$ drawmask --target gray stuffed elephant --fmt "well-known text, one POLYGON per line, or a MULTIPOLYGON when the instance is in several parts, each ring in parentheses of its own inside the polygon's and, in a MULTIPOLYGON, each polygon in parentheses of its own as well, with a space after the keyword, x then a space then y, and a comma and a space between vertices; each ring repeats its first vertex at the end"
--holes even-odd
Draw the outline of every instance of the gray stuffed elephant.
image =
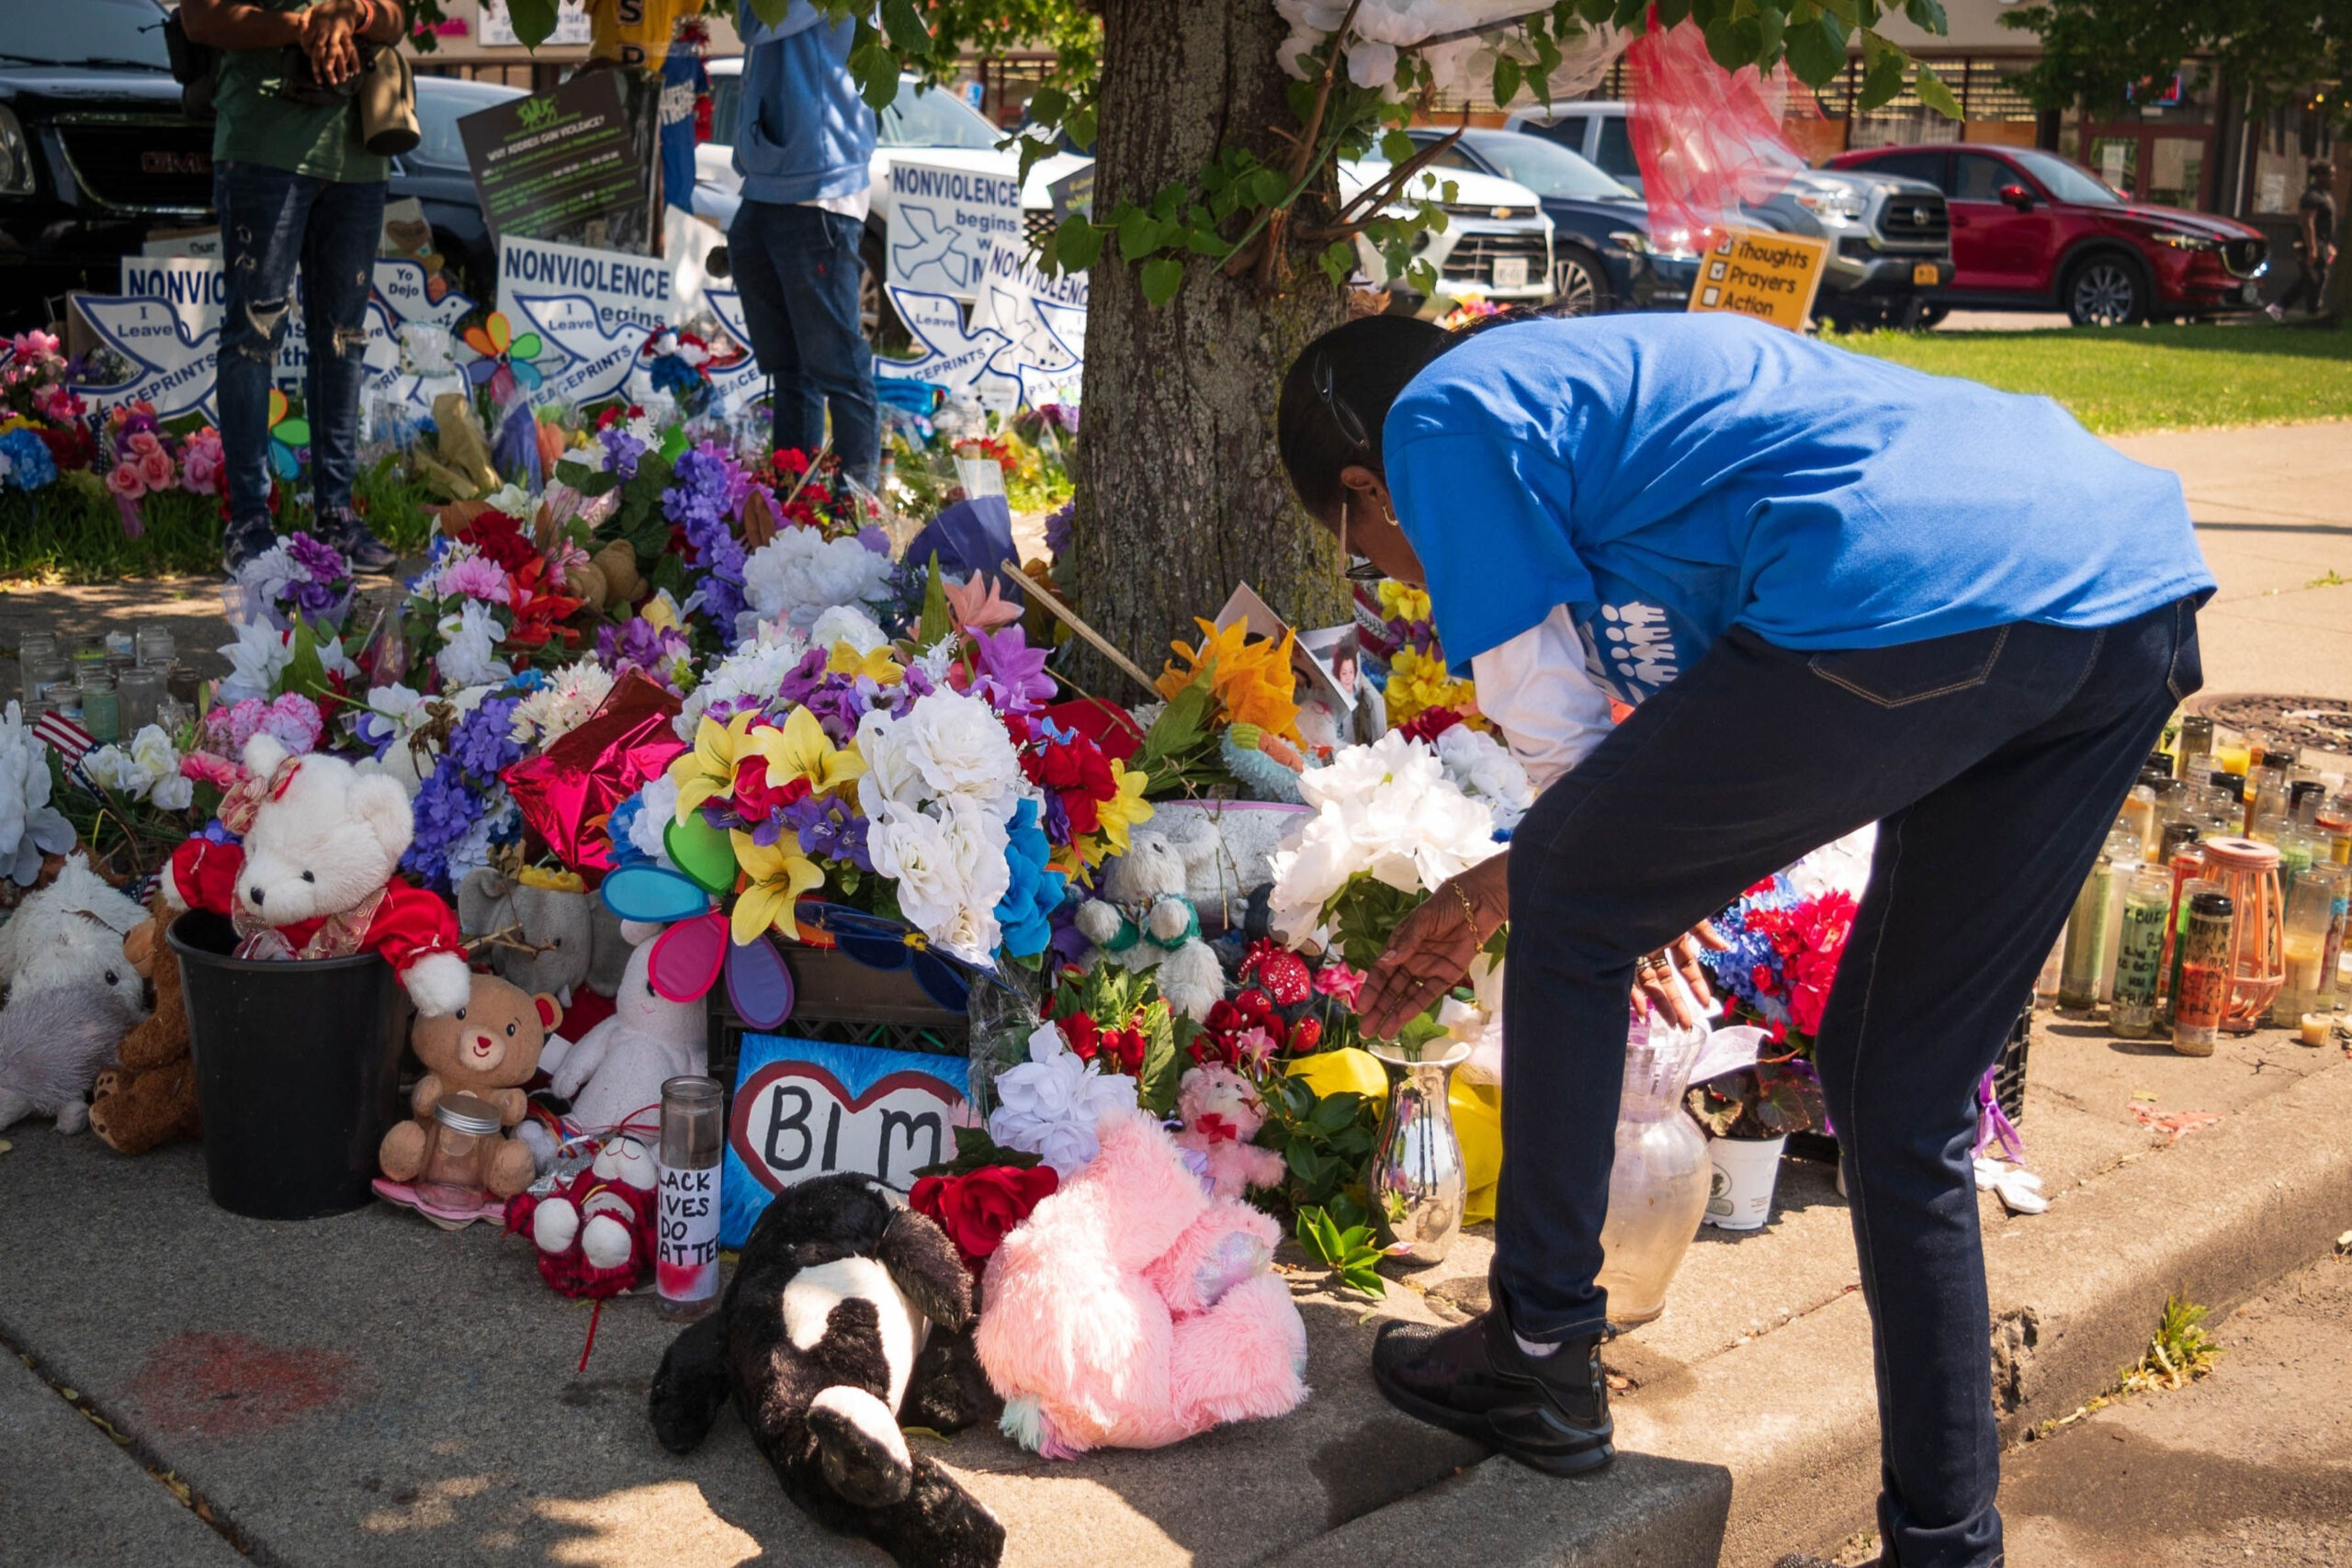
POLYGON ((493 942, 483 954, 496 975, 526 992, 553 994, 568 1004, 572 989, 588 980, 594 953, 593 898, 585 893, 536 886, 512 879, 491 868, 480 867, 469 874, 458 886, 460 930, 469 938, 507 931, 520 946, 493 942))

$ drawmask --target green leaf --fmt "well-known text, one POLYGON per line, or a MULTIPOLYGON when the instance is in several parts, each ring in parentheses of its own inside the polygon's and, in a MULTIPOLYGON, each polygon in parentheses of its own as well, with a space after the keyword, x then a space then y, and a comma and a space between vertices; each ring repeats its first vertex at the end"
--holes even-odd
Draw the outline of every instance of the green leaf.
POLYGON ((298 619, 292 642, 292 653, 277 683, 276 694, 299 693, 314 697, 323 696, 331 691, 322 660, 318 651, 316 637, 308 621, 298 619))
POLYGON ((1863 111, 1878 107, 1893 100, 1903 90, 1909 61, 1905 51, 1872 30, 1864 28, 1861 34, 1864 49, 1864 66, 1858 94, 1858 107, 1863 111))
POLYGON ((1849 28, 1831 12, 1824 11, 1801 23, 1792 17, 1785 37, 1786 56, 1792 72, 1808 86, 1820 87, 1831 83, 1846 69, 1848 62, 1847 42, 1849 28))
POLYGON ((1163 999, 1144 1010, 1142 1028, 1145 1035, 1145 1055, 1138 1077, 1137 1103, 1146 1111, 1163 1116, 1172 1111, 1176 1104, 1182 1064, 1176 1045, 1170 1010, 1163 999))
POLYGON ((527 49, 534 50, 554 32, 558 17, 558 0, 509 0, 508 15, 518 40, 527 49))
POLYGON ((1343 1091, 1321 1098, 1306 1118, 1310 1126, 1324 1134, 1335 1134, 1353 1124, 1364 1097, 1355 1091, 1343 1091))
POLYGON ((955 633, 956 627, 944 598, 943 579, 938 554, 935 550, 931 555, 926 570, 925 590, 917 633, 918 645, 927 650, 955 633))
POLYGON ((790 9, 791 0, 746 0, 752 13, 761 20, 771 26, 780 25, 790 9))
POLYGON ((1115 225, 1121 258, 1131 263, 1140 260, 1161 247, 1165 225, 1142 209, 1130 207, 1121 213, 1115 225))
POLYGON ((1949 85, 1928 65, 1920 63, 1917 69, 1914 91, 1923 104, 1951 120, 1960 121, 1963 117, 1962 106, 1949 85))
POLYGON ((1092 267, 1100 254, 1103 241, 1103 231, 1080 214, 1073 212, 1053 231, 1052 241, 1055 258, 1064 272, 1084 272, 1092 267))
POLYGON ((1416 149, 1413 140, 1402 128, 1387 130, 1382 136, 1379 144, 1382 157, 1393 165, 1403 164, 1412 156, 1416 149))
POLYGON ((1507 107, 1519 93, 1522 78, 1522 67, 1517 59, 1508 54, 1498 54, 1494 66, 1492 86, 1494 101, 1498 107, 1507 107))
POLYGON ((1904 0, 1904 13, 1907 19, 1923 31, 1938 35, 1948 35, 1950 28, 1945 10, 1939 0, 1904 0))
POLYGON ((1028 116, 1035 122, 1046 125, 1057 125, 1069 111, 1071 100, 1068 92, 1057 86, 1047 86, 1041 89, 1030 98, 1027 107, 1028 116))
POLYGON ((879 111, 896 100, 901 62, 878 34, 872 34, 861 25, 861 32, 871 35, 852 50, 847 62, 866 104, 879 111))
POLYGON ((1159 257, 1146 263, 1140 270, 1140 284, 1147 302, 1156 307, 1169 303, 1181 289, 1183 279, 1183 264, 1174 257, 1159 257))
POLYGON ((954 1127, 956 1156, 950 1160, 920 1168, 913 1173, 916 1177, 961 1175, 985 1167, 1002 1166, 1027 1168, 1041 1163, 1040 1156, 998 1145, 983 1127, 954 1127))
POLYGON ((1076 146, 1091 148, 1096 137, 1098 111, 1093 105, 1088 104, 1068 116, 1064 122, 1064 131, 1069 140, 1076 146))
POLYGON ((912 0, 882 0, 881 18, 891 46, 903 56, 921 59, 929 56, 933 44, 932 37, 912 0))

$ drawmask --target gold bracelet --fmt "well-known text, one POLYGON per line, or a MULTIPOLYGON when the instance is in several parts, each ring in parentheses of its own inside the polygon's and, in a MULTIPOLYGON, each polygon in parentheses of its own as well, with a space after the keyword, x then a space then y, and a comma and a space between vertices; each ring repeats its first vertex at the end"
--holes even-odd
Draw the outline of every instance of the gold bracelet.
POLYGON ((1449 882, 1447 885, 1454 894, 1464 909, 1467 926, 1475 941, 1484 941, 1475 904, 1458 884, 1449 882))

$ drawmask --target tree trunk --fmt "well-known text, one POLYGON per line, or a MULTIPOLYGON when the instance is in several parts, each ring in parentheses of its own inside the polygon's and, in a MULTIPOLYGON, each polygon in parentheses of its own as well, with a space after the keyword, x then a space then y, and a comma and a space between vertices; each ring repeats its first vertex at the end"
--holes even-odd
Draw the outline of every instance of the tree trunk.
MULTIPOLYGON (((1136 268, 1120 259, 1114 240, 1092 271, 1076 523, 1069 578, 1082 615, 1148 671, 1158 672, 1172 637, 1193 637, 1193 616, 1213 616, 1230 591, 1244 581, 1300 627, 1338 623, 1348 612, 1336 547, 1297 508, 1278 460, 1274 424, 1281 376, 1298 349, 1343 317, 1342 297, 1309 258, 1285 269, 1287 283, 1274 292, 1193 259, 1178 298, 1158 308, 1143 299, 1136 268)), ((1129 200, 1143 204, 1171 180, 1190 187, 1227 139, 1286 166, 1288 151, 1267 129, 1295 126, 1273 50, 1287 29, 1267 0, 1106 0, 1097 146, 1097 213, 1129 200)), ((1078 677, 1098 694, 1128 704, 1146 696, 1098 658, 1087 657, 1078 677)))

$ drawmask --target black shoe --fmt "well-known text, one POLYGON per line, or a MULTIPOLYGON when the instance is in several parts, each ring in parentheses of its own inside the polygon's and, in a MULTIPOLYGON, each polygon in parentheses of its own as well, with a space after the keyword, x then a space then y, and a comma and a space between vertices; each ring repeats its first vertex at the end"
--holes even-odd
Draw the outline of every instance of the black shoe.
POLYGON ((393 570, 400 558, 395 551, 359 525, 355 524, 350 530, 334 540, 334 546, 344 554, 355 574, 387 574, 393 570))
POLYGON ((223 567, 226 573, 232 578, 253 558, 267 551, 280 542, 275 533, 265 525, 240 530, 232 528, 224 540, 223 567))
POLYGON ((1612 1430, 1597 1335, 1567 1340, 1549 1357, 1530 1357, 1520 1349, 1499 1308, 1469 1324, 1442 1331, 1404 1325, 1389 1325, 1374 1348, 1374 1381, 1392 1404, 1417 1418, 1488 1443, 1521 1462, 1555 1476, 1598 1470, 1613 1459, 1612 1430))

